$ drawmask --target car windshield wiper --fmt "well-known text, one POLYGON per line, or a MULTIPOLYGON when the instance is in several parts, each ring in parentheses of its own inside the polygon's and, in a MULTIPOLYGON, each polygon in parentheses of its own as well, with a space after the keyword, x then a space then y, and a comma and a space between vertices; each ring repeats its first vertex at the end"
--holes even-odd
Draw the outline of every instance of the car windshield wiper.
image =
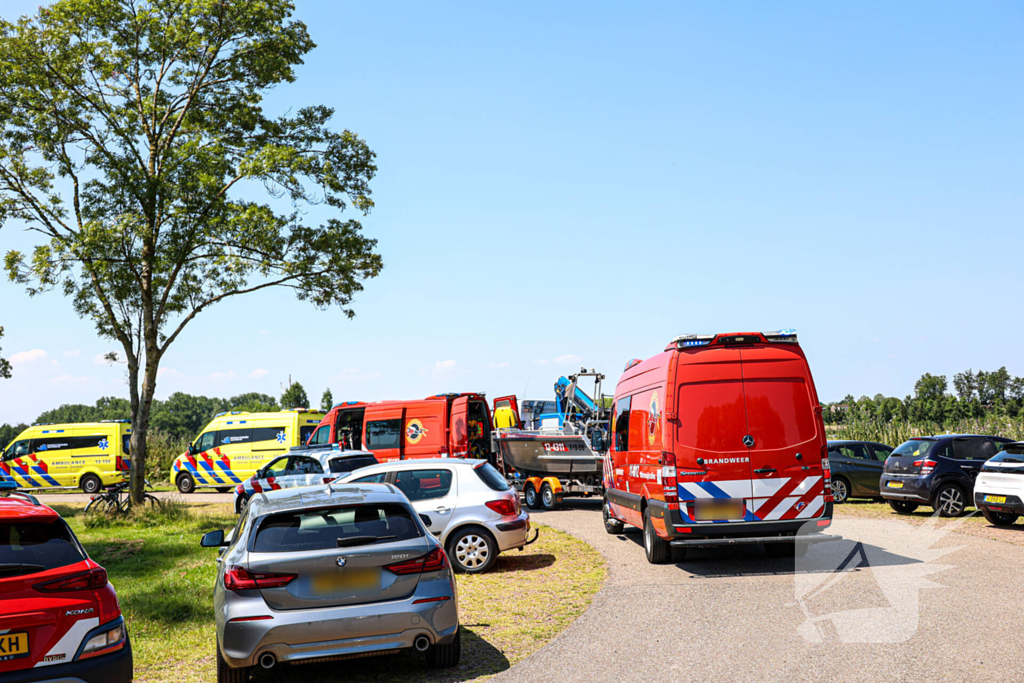
POLYGON ((44 565, 17 563, 0 563, 0 574, 22 574, 36 572, 44 569, 44 565))
POLYGON ((371 544, 381 540, 387 540, 394 539, 395 535, 385 536, 380 536, 364 535, 337 539, 337 547, 344 547, 371 544))

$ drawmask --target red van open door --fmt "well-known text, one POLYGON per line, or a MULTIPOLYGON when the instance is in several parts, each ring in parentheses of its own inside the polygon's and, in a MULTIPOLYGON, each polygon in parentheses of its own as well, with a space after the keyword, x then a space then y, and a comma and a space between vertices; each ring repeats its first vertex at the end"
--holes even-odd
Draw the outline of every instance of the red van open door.
POLYGON ((521 429, 522 427, 522 422, 519 411, 517 397, 513 395, 495 398, 493 404, 492 415, 497 415, 498 408, 510 408, 514 415, 515 427, 521 429))
POLYGON ((464 396, 454 399, 451 409, 449 433, 449 451, 452 457, 466 458, 469 451, 469 438, 468 411, 469 397, 464 396))

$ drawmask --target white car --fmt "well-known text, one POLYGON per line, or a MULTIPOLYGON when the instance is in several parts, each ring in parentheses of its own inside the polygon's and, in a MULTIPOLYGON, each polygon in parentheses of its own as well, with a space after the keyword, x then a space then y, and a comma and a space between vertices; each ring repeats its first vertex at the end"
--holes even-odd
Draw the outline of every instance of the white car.
POLYGON ((975 481, 974 494, 975 505, 991 524, 1001 526, 1013 524, 1024 511, 1024 442, 1003 444, 1004 450, 985 462, 975 481))
POLYGON ((253 476, 236 486, 234 494, 234 506, 236 513, 240 513, 254 494, 287 488, 310 486, 329 483, 357 469, 379 463, 372 452, 357 450, 341 450, 335 447, 306 448, 295 448, 270 462, 255 472, 253 476))
POLYGON ((389 462, 364 468, 340 479, 335 483, 389 483, 404 493, 427 527, 443 544, 455 571, 481 574, 491 568, 501 552, 524 547, 537 539, 528 540, 530 526, 528 513, 521 508, 519 494, 488 461, 473 459, 431 458, 389 462))

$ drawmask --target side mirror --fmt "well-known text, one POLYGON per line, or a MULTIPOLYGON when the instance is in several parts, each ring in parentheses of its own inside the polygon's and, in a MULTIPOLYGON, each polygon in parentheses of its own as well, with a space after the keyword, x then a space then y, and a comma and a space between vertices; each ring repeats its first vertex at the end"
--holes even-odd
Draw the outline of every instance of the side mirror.
POLYGON ((224 547, 226 544, 224 540, 225 535, 223 530, 217 530, 206 533, 202 538, 200 545, 205 548, 215 548, 224 547))
POLYGON ((191 455, 196 455, 198 451, 195 445, 190 443, 188 446, 188 453, 191 455))
POLYGON ((606 450, 605 437, 603 430, 595 429, 592 433, 591 440, 592 450, 598 452, 602 452, 606 450))
POLYGON ((432 522, 430 517, 426 514, 421 513, 419 516, 424 525, 428 528, 432 527, 432 522))

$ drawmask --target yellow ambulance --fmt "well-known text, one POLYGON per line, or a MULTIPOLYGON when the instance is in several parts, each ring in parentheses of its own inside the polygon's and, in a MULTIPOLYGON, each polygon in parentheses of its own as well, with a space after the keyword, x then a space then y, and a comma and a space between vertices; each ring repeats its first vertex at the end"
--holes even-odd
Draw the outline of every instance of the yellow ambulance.
POLYGON ((128 420, 110 420, 100 422, 69 424, 37 424, 26 429, 7 446, 0 457, 0 471, 14 480, 20 488, 28 489, 33 488, 79 487, 86 493, 96 493, 101 487, 122 481, 129 470, 128 444, 132 426, 128 420))
POLYGON ((220 492, 226 492, 249 477, 266 462, 294 447, 305 444, 324 416, 323 412, 300 408, 294 410, 267 413, 232 412, 218 414, 203 430, 190 446, 188 451, 175 459, 171 469, 171 479, 181 493, 191 493, 198 487, 214 487, 220 492))

